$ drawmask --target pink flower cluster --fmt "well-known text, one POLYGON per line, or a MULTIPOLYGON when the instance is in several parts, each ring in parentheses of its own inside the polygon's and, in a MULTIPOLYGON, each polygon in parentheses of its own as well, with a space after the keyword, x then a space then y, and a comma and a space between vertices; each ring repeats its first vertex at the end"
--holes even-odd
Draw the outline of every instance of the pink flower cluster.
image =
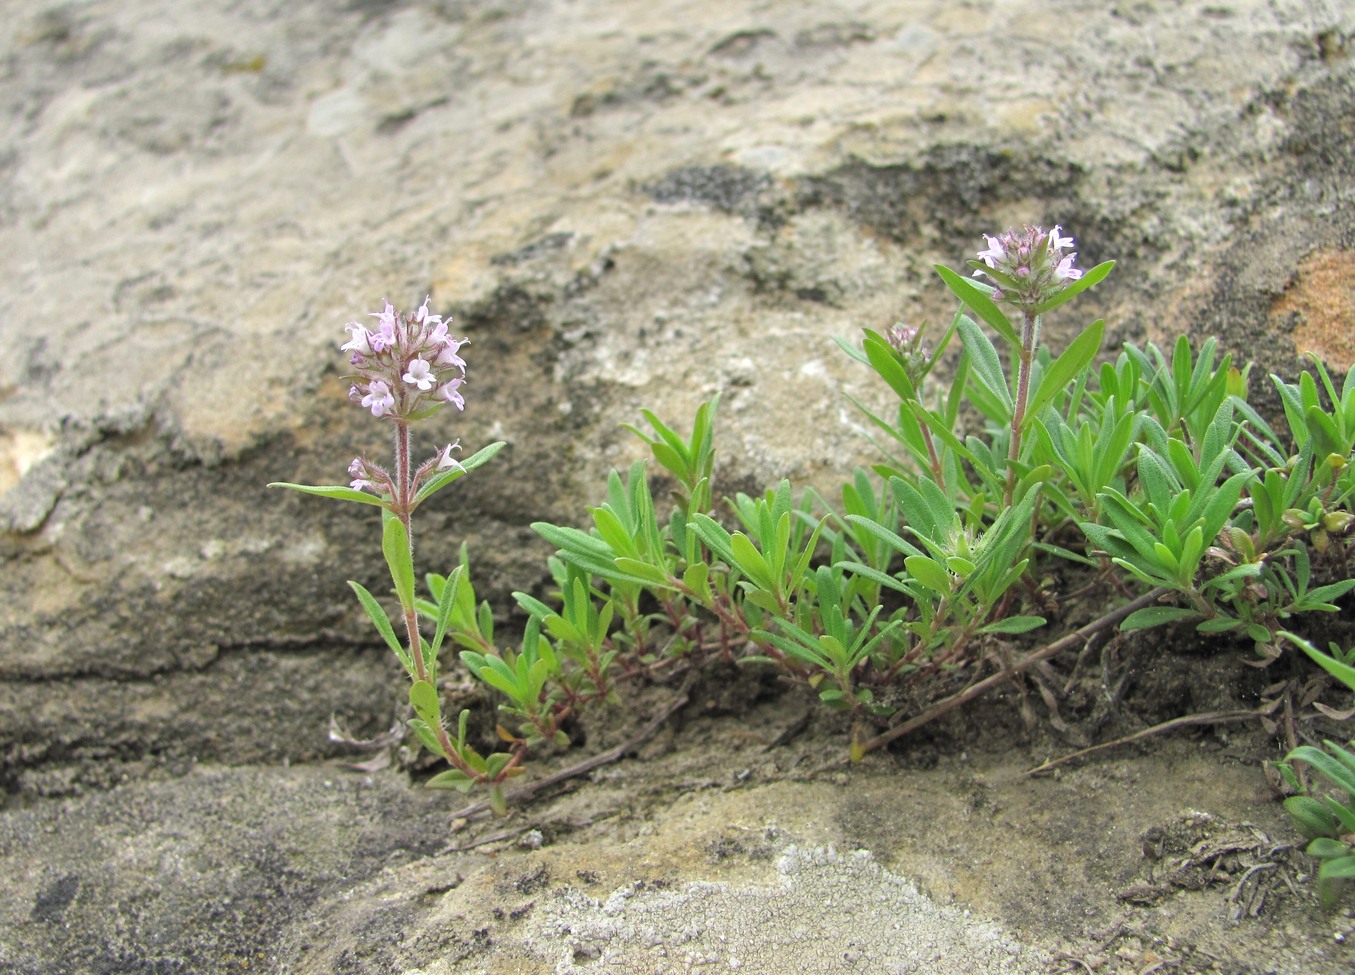
POLYGON ((350 362, 358 372, 348 394, 351 400, 370 410, 373 416, 407 420, 421 416, 446 403, 453 403, 459 410, 465 407, 460 388, 465 380, 465 362, 457 353, 466 340, 452 338, 441 316, 429 314, 428 297, 412 316, 398 313, 388 301, 383 311, 369 316, 377 319, 376 329, 370 329, 355 321, 346 324, 351 339, 340 348, 351 353, 350 362))
POLYGON ((988 247, 977 254, 986 266, 975 271, 975 276, 986 275, 999 287, 992 300, 1030 306, 1037 306, 1083 276, 1083 271, 1073 266, 1077 253, 1063 254, 1064 250, 1074 245, 1073 237, 1060 237, 1060 225, 1047 232, 1039 227, 1027 226, 1023 235, 1010 229, 997 237, 983 235, 988 247))

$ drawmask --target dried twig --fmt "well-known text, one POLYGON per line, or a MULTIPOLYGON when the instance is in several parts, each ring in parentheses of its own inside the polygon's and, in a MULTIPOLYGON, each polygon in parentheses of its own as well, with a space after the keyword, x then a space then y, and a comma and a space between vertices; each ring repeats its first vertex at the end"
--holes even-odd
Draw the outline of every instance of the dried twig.
POLYGON ((1132 734, 1107 742, 1081 749, 1047 761, 1040 765, 1027 771, 1028 776, 1046 772, 1057 766, 1092 753, 1179 728, 1198 725, 1223 723, 1260 717, 1263 712, 1258 710, 1244 710, 1193 714, 1170 720, 1132 734))

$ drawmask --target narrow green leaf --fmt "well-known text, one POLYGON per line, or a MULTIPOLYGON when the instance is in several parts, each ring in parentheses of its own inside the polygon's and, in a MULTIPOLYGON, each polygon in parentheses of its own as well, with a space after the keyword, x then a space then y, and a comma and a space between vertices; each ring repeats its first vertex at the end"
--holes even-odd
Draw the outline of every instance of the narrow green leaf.
POLYGON ((1039 386, 1030 396, 1023 426, 1027 426, 1057 395, 1071 385, 1080 374, 1088 367, 1099 351, 1104 333, 1104 321, 1097 320, 1075 338, 1042 375, 1039 386))
POLYGON ((1321 858, 1331 858, 1347 856, 1350 852, 1349 845, 1329 837, 1317 837, 1310 842, 1305 851, 1310 855, 1321 858))
POLYGON ((1036 629, 1046 624, 1046 619, 1039 616, 1028 615, 1024 616, 1012 616, 985 625, 979 628, 978 633, 1020 634, 1036 629))
POLYGON ((482 465, 492 458, 505 446, 507 442, 499 441, 486 446, 452 468, 435 476, 420 487, 414 498, 414 505, 416 506, 430 496, 466 474, 482 465))
POLYGON ((719 558, 732 567, 736 564, 731 545, 731 534, 721 525, 707 515, 700 513, 692 513, 688 524, 701 539, 719 558))
MULTIPOLYGON (((1340 598, 1355 588, 1355 579, 1347 579, 1339 582, 1314 588, 1306 593, 1305 604, 1329 604, 1331 600, 1340 598)), ((1326 605, 1327 611, 1335 611, 1338 607, 1326 605)))
POLYGON ((606 506, 592 509, 591 513, 599 534, 603 541, 607 543, 614 555, 632 558, 638 557, 639 554, 630 531, 621 521, 615 512, 606 506))
POLYGON ((446 758, 451 757, 446 754, 438 737, 426 722, 418 718, 414 718, 409 720, 409 724, 422 744, 433 754, 446 758))
POLYGON ((459 769, 450 769, 439 773, 431 778, 425 784, 425 788, 454 790, 467 794, 476 783, 459 769))
POLYGON ((412 677, 417 673, 414 664, 407 650, 398 639, 385 611, 365 587, 354 581, 349 581, 349 585, 354 591, 363 607, 381 635, 412 677))
POLYGON ((993 419, 1005 422, 1010 420, 1013 407, 1012 399, 997 351, 988 338, 971 319, 965 318, 960 321, 959 329, 962 345, 971 359, 974 378, 998 401, 1005 413, 993 419))
POLYGON ((934 265, 935 270, 956 297, 972 310, 986 323, 1014 348, 1020 348, 1020 338, 1010 322, 991 299, 986 291, 971 279, 963 276, 943 265, 934 265))
POLYGON ((440 727, 440 704, 438 692, 434 686, 426 681, 418 680, 411 685, 409 693, 410 702, 417 716, 432 728, 440 727))
POLYGON ((1355 856, 1347 855, 1326 860, 1319 869, 1324 879, 1355 879, 1355 856))
POLYGON ((912 590, 908 584, 876 568, 862 564, 858 562, 846 561, 835 563, 834 568, 839 568, 869 580, 873 582, 903 593, 912 594, 912 590))
POLYGON ((1279 631, 1278 636, 1286 638, 1297 646, 1321 667, 1344 684, 1355 692, 1355 668, 1341 662, 1317 649, 1307 640, 1289 631, 1279 631))
POLYGON ((704 606, 709 606, 713 604, 713 596, 708 582, 709 570, 710 566, 702 561, 688 566, 683 575, 683 582, 695 595, 699 603, 704 606))
POLYGON ((383 553, 391 573, 396 593, 402 607, 412 607, 414 602, 415 576, 408 536, 401 520, 395 517, 387 517, 383 532, 382 543, 383 553))
POLYGON ((545 522, 533 522, 530 527, 546 540, 563 551, 583 554, 608 562, 614 557, 610 547, 606 542, 587 533, 570 527, 558 526, 545 522))
POLYGON ((923 585, 942 596, 949 596, 951 592, 951 576, 940 564, 925 556, 907 556, 905 560, 905 566, 909 575, 923 585))
POLYGON ((266 486, 284 488, 303 493, 346 501, 385 507, 388 503, 387 499, 362 491, 357 490, 344 486, 315 486, 284 482, 271 482, 266 486))
MULTIPOLYGON (((434 638, 427 648, 427 655, 435 662, 439 653, 455 608, 465 569, 465 565, 458 565, 443 582, 437 595, 438 599, 434 638)), ((425 662, 429 667, 427 658, 425 662)))
POLYGON ((1132 613, 1119 625, 1122 631, 1130 631, 1150 628, 1187 619, 1197 618, 1200 614, 1192 609, 1181 607, 1158 606, 1143 608, 1132 613))
POLYGON ((1282 804, 1298 829, 1309 840, 1324 836, 1331 837, 1337 826, 1336 818, 1325 804, 1310 796, 1301 795, 1288 797, 1282 804))
POLYGON ((614 563, 618 569, 627 576, 634 579, 641 580, 648 586, 667 589, 677 589, 677 584, 664 569, 646 562, 628 558, 617 558, 614 563))
POLYGON ((911 400, 916 398, 916 389, 893 348, 882 338, 867 330, 867 338, 864 343, 865 354, 869 364, 902 400, 911 400))
POLYGON ((1324 751, 1305 745, 1295 749, 1285 756, 1286 761, 1303 761, 1324 775, 1347 793, 1355 795, 1355 772, 1347 768, 1336 758, 1324 751))

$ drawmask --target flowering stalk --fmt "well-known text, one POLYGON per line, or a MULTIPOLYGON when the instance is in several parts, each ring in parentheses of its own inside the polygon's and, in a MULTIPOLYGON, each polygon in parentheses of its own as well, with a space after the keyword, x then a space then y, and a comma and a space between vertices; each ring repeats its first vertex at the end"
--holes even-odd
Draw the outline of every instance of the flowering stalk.
POLYGON ((1023 320, 1019 337, 1017 386, 1012 412, 1004 504, 1011 507, 1016 483, 1016 463, 1019 457, 1030 384, 1030 372, 1038 344, 1042 312, 1069 286, 1083 278, 1084 271, 1073 266, 1077 253, 1063 254, 1074 244, 1073 237, 1061 237, 1059 225, 1048 232, 1038 227, 1027 226, 1021 235, 1010 229, 996 238, 984 235, 988 247, 977 255, 983 264, 971 262, 977 269, 973 274, 990 278, 998 287, 990 297, 991 302, 1013 304, 1021 311, 1023 320))
MULTIPOLYGON (((465 340, 452 339, 441 316, 429 314, 428 297, 413 316, 398 315, 388 301, 382 311, 369 316, 379 319, 375 331, 355 321, 347 324, 351 339, 340 348, 351 352, 350 363, 357 372, 349 391, 350 400, 370 410, 374 417, 391 419, 395 424, 393 476, 359 457, 349 466, 354 490, 373 490, 390 498, 385 509, 399 519, 404 529, 406 548, 412 562, 413 544, 411 517, 419 484, 432 469, 445 470, 455 465, 450 452, 459 444, 450 444, 435 458, 412 471, 410 422, 430 416, 446 402, 464 410, 464 400, 459 390, 465 379, 465 363, 458 353, 465 340)), ((410 656, 417 680, 427 681, 429 677, 421 648, 415 604, 401 599, 410 656)))
MULTIPOLYGON (((923 380, 932 367, 933 361, 929 348, 922 342, 923 328, 896 323, 886 330, 885 337, 898 356, 908 381, 914 389, 920 390, 923 380)), ((944 488, 945 480, 940 459, 929 427, 924 423, 919 428, 928 457, 930 469, 937 483, 944 488)))
POLYGON ((455 613, 462 570, 457 569, 435 593, 437 632, 430 643, 419 632, 413 560, 412 513, 422 501, 493 456, 504 444, 492 444, 461 464, 451 456, 460 441, 448 443, 434 455, 416 466, 412 453, 411 424, 429 418, 448 403, 462 411, 466 364, 458 352, 467 340, 452 338, 442 317, 430 313, 428 297, 413 315, 399 314, 389 302, 371 317, 377 320, 373 329, 357 322, 348 322, 349 341, 341 346, 354 370, 349 391, 350 400, 394 426, 394 458, 390 471, 360 455, 349 464, 349 487, 278 484, 307 493, 378 506, 383 510, 382 546, 400 606, 405 632, 404 644, 396 636, 388 616, 374 597, 358 583, 350 582, 362 605, 411 678, 410 698, 416 717, 410 723, 423 744, 455 767, 433 782, 463 789, 480 782, 494 786, 491 801, 498 809, 503 801, 500 782, 517 771, 521 755, 494 754, 484 758, 466 743, 466 711, 454 738, 443 724, 437 687, 437 654, 455 613))

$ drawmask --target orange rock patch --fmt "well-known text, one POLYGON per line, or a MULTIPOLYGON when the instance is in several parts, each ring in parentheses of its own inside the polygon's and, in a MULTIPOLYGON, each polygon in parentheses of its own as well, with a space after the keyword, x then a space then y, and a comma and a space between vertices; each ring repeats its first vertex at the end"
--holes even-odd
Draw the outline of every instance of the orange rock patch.
POLYGON ((1270 318, 1278 324, 1296 311, 1300 320, 1293 334, 1296 350, 1301 354, 1311 351, 1319 355, 1329 366, 1345 370, 1355 363, 1355 252, 1339 249, 1329 249, 1316 252, 1300 265, 1295 281, 1272 303, 1270 318))

